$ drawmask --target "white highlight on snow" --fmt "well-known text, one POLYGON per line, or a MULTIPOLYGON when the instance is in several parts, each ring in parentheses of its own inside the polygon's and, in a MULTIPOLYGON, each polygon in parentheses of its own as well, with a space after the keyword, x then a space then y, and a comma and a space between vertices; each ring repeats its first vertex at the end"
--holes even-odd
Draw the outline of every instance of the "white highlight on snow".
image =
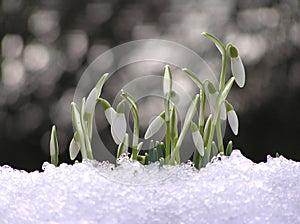
POLYGON ((60 224, 87 223, 134 223, 207 223, 222 224, 226 223, 279 224, 293 224, 300 223, 300 195, 299 191, 300 177, 300 163, 282 158, 268 158, 267 163, 256 164, 244 157, 238 150, 234 150, 229 158, 223 156, 199 171, 195 170, 187 165, 175 166, 164 166, 160 169, 158 163, 143 167, 139 162, 123 161, 116 167, 112 164, 106 162, 100 163, 93 161, 87 161, 73 165, 62 164, 57 168, 50 164, 45 166, 45 171, 41 173, 37 172, 28 173, 24 171, 14 170, 8 166, 0 166, 0 218, 2 224, 18 223, 27 224, 50 223, 60 224))

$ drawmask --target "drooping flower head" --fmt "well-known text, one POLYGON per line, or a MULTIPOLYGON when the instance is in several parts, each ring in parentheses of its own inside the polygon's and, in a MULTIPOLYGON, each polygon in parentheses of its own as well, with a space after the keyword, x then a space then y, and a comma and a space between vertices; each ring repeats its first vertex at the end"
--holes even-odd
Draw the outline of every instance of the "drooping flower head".
POLYGON ((231 68, 234 78, 235 76, 235 81, 240 88, 242 88, 245 84, 245 78, 246 80, 245 74, 245 70, 241 59, 238 52, 237 48, 231 44, 230 43, 229 52, 231 60, 231 68))

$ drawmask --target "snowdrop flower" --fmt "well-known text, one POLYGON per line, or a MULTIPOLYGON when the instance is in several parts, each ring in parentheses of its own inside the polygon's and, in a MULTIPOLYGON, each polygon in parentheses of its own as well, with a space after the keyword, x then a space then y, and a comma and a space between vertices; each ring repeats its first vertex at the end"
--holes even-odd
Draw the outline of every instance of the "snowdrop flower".
POLYGON ((118 105, 116 111, 116 112, 113 116, 112 114, 111 133, 113 138, 116 144, 120 144, 123 141, 124 137, 125 137, 127 124, 124 112, 124 101, 121 101, 118 105))
POLYGON ((111 132, 113 139, 114 140, 116 144, 120 144, 124 138, 124 137, 126 133, 126 123, 125 114, 123 113, 116 113, 114 117, 113 118, 111 128, 111 132))
POLYGON ((230 55, 231 59, 231 68, 234 78, 235 76, 235 81, 240 88, 242 88, 245 84, 245 70, 241 59, 238 53, 238 52, 237 48, 232 45, 230 45, 229 50, 230 55))
POLYGON ((204 144, 203 139, 197 126, 194 122, 191 122, 191 128, 193 141, 196 148, 201 156, 205 155, 204 154, 204 144))
POLYGON ((124 112, 124 108, 123 101, 121 101, 117 107, 117 111, 115 111, 113 107, 109 104, 109 102, 102 98, 97 99, 101 101, 101 105, 104 111, 105 116, 107 120, 111 126, 111 131, 112 137, 116 144, 118 144, 122 143, 126 133, 126 127, 127 125, 125 116, 124 112))
POLYGON ((154 135, 154 134, 158 132, 164 123, 165 122, 164 117, 164 112, 159 115, 160 116, 155 117, 149 125, 147 130, 146 131, 144 138, 147 139, 148 139, 154 135))
POLYGON ((166 64, 164 73, 163 78, 163 92, 165 97, 170 98, 170 96, 172 88, 172 78, 170 70, 170 67, 167 65, 166 64))
POLYGON ((80 150, 80 146, 79 142, 75 140, 77 138, 75 137, 77 134, 77 132, 75 132, 74 136, 71 141, 69 148, 70 159, 73 160, 75 159, 78 154, 80 150))
POLYGON ((225 101, 226 103, 226 108, 228 116, 228 119, 229 125, 233 133, 236 135, 238 134, 238 130, 239 124, 238 117, 236 113, 233 108, 233 107, 229 102, 225 101))
POLYGON ((97 99, 101 102, 101 105, 104 111, 105 116, 109 124, 112 125, 112 121, 114 116, 116 115, 116 111, 114 109, 109 103, 109 102, 102 98, 97 99))

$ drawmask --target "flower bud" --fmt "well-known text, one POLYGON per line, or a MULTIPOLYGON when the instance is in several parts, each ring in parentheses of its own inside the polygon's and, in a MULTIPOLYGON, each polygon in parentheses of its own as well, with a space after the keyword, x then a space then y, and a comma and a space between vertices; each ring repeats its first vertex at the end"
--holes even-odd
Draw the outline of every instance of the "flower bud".
POLYGON ((241 59, 238 53, 238 52, 237 48, 232 45, 231 45, 229 49, 229 51, 231 59, 231 68, 234 78, 235 76, 235 81, 240 88, 242 88, 245 84, 245 70, 241 59))

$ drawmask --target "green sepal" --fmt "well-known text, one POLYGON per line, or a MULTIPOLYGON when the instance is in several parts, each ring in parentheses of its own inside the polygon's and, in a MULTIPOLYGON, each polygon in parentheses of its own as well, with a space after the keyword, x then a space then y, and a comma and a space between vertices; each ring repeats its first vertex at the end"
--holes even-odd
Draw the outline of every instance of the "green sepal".
POLYGON ((102 98, 98 98, 97 101, 100 101, 102 107, 104 111, 105 111, 111 107, 110 103, 106 100, 102 98))
POLYGON ((228 112, 232 110, 234 110, 233 106, 226 100, 225 101, 226 111, 228 112))
POLYGON ((237 48, 231 44, 229 44, 229 53, 231 58, 235 58, 238 57, 239 54, 237 48))

